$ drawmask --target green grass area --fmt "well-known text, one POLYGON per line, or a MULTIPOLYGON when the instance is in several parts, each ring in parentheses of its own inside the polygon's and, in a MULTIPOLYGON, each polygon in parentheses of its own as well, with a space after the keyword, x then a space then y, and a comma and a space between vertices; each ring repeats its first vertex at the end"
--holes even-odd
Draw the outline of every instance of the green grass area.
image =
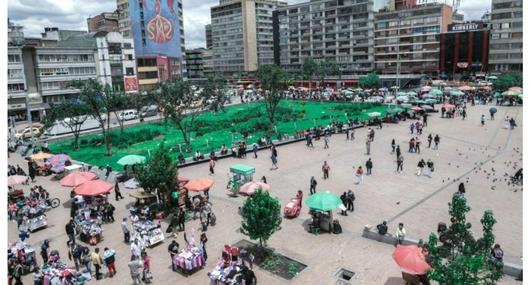
MULTIPOLYGON (((48 146, 53 153, 68 153, 73 159, 98 166, 110 165, 117 170, 123 170, 116 162, 122 157, 129 154, 134 154, 147 156, 157 148, 160 142, 165 140, 166 144, 175 149, 173 156, 178 156, 180 143, 183 152, 185 146, 183 138, 179 131, 169 123, 166 127, 162 122, 157 123, 146 123, 142 125, 126 128, 123 137, 119 135, 119 129, 111 131, 113 137, 112 149, 113 155, 109 157, 105 156, 105 147, 102 143, 102 135, 93 135, 80 137, 81 148, 75 152, 72 147, 72 140, 66 140, 48 146)), ((230 107, 218 113, 206 112, 197 117, 191 137, 192 152, 183 154, 187 157, 191 157, 197 148, 205 155, 213 150, 219 150, 224 143, 229 148, 231 144, 242 139, 244 133, 248 133, 248 143, 252 144, 262 137, 266 136, 267 117, 264 103, 252 103, 230 107)), ((280 103, 276 116, 276 127, 280 134, 288 133, 292 135, 295 130, 299 131, 319 125, 326 125, 333 121, 340 121, 344 122, 348 119, 368 120, 370 112, 380 112, 384 117, 389 107, 371 103, 327 103, 285 100, 280 103)), ((272 139, 276 138, 272 134, 272 139)))

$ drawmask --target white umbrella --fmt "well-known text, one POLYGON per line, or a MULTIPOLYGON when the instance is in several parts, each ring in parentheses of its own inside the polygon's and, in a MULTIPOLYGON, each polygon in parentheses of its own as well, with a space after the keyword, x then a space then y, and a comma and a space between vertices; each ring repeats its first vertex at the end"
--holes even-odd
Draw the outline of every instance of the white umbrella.
POLYGON ((381 113, 379 112, 372 112, 367 115, 370 117, 377 117, 381 115, 381 113))
POLYGON ((132 178, 130 179, 125 182, 124 183, 124 187, 130 189, 135 189, 139 187, 139 183, 134 179, 136 178, 132 178))

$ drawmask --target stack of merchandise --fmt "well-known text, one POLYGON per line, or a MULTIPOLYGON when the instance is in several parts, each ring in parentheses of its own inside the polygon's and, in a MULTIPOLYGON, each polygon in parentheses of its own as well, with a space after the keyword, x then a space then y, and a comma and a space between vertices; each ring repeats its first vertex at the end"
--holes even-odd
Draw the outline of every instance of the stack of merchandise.
POLYGON ((141 243, 149 247, 162 242, 165 238, 162 230, 160 225, 156 224, 149 220, 140 220, 133 223, 133 227, 134 233, 132 239, 139 239, 141 243))

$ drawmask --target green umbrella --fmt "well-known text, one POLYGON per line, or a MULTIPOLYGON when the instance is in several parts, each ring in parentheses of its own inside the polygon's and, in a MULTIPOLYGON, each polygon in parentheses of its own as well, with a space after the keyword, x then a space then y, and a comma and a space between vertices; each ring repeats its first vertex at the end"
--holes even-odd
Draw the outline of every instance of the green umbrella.
POLYGON ((354 92, 363 92, 364 90, 360 88, 356 88, 351 90, 354 92))
POLYGON ((117 163, 124 166, 125 165, 131 165, 144 163, 146 158, 144 156, 136 155, 129 155, 122 157, 117 163))
POLYGON ((490 76, 486 79, 495 80, 499 78, 496 76, 490 76))
POLYGON ((452 96, 463 96, 464 94, 463 92, 458 90, 453 90, 455 91, 451 91, 450 94, 452 96))
POLYGON ((521 93, 517 95, 519 98, 523 98, 523 93, 521 93))
POLYGON ((427 99, 423 101, 427 104, 433 104, 437 103, 437 100, 433 99, 427 99))
POLYGON ((438 96, 443 95, 443 92, 440 90, 436 88, 432 88, 434 89, 431 89, 429 93, 435 96, 438 96))
POLYGON ((399 91, 401 92, 397 92, 396 96, 397 94, 397 97, 402 96, 407 96, 409 95, 405 92, 399 91))
POLYGON ((323 211, 330 211, 339 208, 342 202, 339 196, 331 192, 328 191, 324 192, 318 192, 312 195, 306 200, 306 204, 307 204, 309 208, 318 210, 323 211))
POLYGON ((420 100, 417 99, 409 102, 413 103, 420 104, 424 104, 427 103, 423 100, 420 100))
POLYGON ((405 110, 399 107, 395 107, 397 108, 393 108, 387 109, 387 113, 391 114, 395 114, 403 111, 405 110))
POLYGON ((355 93, 353 91, 347 90, 342 90, 341 93, 345 95, 352 95, 355 93))
POLYGON ((416 96, 417 94, 417 93, 413 91, 411 91, 407 92, 407 95, 410 96, 416 96))

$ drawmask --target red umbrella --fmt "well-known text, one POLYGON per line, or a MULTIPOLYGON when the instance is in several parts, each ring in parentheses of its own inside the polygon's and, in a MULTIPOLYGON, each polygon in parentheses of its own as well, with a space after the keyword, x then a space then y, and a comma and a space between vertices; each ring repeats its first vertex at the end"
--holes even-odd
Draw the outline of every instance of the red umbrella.
POLYGON ((113 184, 100 180, 90 180, 74 188, 75 193, 79 195, 86 196, 95 196, 109 192, 113 187, 113 184))
POLYGON ((79 171, 71 173, 70 173, 60 180, 60 184, 63 186, 70 187, 75 187, 80 185, 90 180, 92 180, 96 178, 96 174, 90 172, 86 172, 79 171))
POLYGON ((441 106, 448 110, 449 109, 454 109, 455 107, 455 105, 450 104, 446 103, 441 106))
POLYGON ((181 185, 179 186, 182 186, 188 182, 189 180, 188 178, 182 177, 177 177, 178 181, 181 185))
POLYGON ((198 179, 192 179, 187 182, 184 186, 185 189, 196 192, 209 190, 213 185, 213 180, 205 178, 202 178, 198 179))
POLYGON ((416 245, 398 245, 394 252, 392 256, 395 261, 399 266, 403 272, 415 275, 420 275, 424 274, 426 270, 431 268, 425 260, 423 250, 416 245))

